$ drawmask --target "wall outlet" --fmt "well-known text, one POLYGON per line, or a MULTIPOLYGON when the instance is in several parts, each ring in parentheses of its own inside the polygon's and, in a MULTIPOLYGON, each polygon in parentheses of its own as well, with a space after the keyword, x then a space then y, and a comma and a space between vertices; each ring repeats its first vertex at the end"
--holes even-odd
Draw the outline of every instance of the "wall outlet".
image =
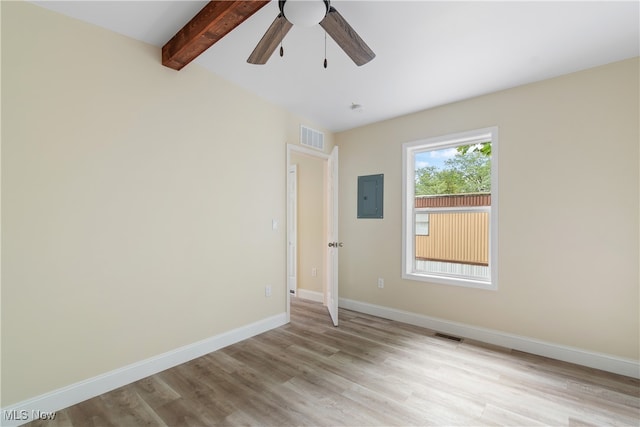
POLYGON ((377 284, 378 286, 378 288, 384 288, 384 279, 382 278, 378 278, 377 284))
POLYGON ((315 267, 311 269, 311 276, 313 277, 317 277, 317 267, 316 269, 315 267))
POLYGON ((271 297, 272 293, 272 289, 271 285, 266 285, 265 288, 265 297, 271 297))

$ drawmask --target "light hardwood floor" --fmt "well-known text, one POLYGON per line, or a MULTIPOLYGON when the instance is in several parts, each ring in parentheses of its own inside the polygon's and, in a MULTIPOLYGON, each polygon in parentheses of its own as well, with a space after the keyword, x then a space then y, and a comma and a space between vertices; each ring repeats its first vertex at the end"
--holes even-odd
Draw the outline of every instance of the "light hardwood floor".
POLYGON ((33 422, 31 426, 232 426, 239 425, 296 426, 515 425, 588 426, 623 425, 638 426, 640 422, 640 381, 626 377, 467 340, 458 342, 436 336, 434 331, 341 309, 339 327, 333 327, 323 305, 300 300, 292 304, 292 320, 289 324, 97 397, 58 412, 55 421, 33 422))

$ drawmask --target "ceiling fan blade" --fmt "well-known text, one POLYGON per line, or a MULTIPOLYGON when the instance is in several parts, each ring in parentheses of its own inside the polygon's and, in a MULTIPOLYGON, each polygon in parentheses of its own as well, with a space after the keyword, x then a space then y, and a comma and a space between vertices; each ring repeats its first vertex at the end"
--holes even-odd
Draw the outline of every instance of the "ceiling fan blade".
POLYGON ((343 50, 358 66, 364 65, 374 58, 375 54, 347 22, 338 12, 335 8, 330 7, 325 18, 319 23, 325 30, 343 50))
POLYGON ((253 64, 265 64, 293 25, 280 13, 267 30, 247 60, 248 63, 253 64))

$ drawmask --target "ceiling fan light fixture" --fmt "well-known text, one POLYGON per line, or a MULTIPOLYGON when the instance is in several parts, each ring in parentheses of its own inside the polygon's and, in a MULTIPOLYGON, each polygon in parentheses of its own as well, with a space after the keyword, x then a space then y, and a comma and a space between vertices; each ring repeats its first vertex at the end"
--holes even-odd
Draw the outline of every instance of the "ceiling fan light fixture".
POLYGON ((323 0, 288 0, 280 2, 281 11, 288 21, 295 25, 310 27, 318 24, 323 20, 327 13, 329 5, 327 4, 330 2, 323 0))
POLYGON ((328 34, 352 60, 358 66, 364 65, 375 58, 375 54, 356 32, 335 8, 330 6, 330 0, 279 0, 278 5, 280 12, 274 20, 258 43, 247 60, 251 64, 265 64, 291 28, 295 25, 311 26, 319 25, 325 30, 325 42, 328 34))

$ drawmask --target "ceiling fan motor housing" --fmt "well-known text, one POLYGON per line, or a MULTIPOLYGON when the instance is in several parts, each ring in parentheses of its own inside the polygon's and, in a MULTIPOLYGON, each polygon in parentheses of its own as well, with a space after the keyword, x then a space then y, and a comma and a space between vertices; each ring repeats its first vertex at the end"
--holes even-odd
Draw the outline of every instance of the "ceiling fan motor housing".
POLYGON ((304 26, 308 27, 319 24, 325 17, 329 9, 330 0, 319 0, 315 1, 303 0, 280 0, 278 2, 280 11, 287 21, 295 25, 304 26))

